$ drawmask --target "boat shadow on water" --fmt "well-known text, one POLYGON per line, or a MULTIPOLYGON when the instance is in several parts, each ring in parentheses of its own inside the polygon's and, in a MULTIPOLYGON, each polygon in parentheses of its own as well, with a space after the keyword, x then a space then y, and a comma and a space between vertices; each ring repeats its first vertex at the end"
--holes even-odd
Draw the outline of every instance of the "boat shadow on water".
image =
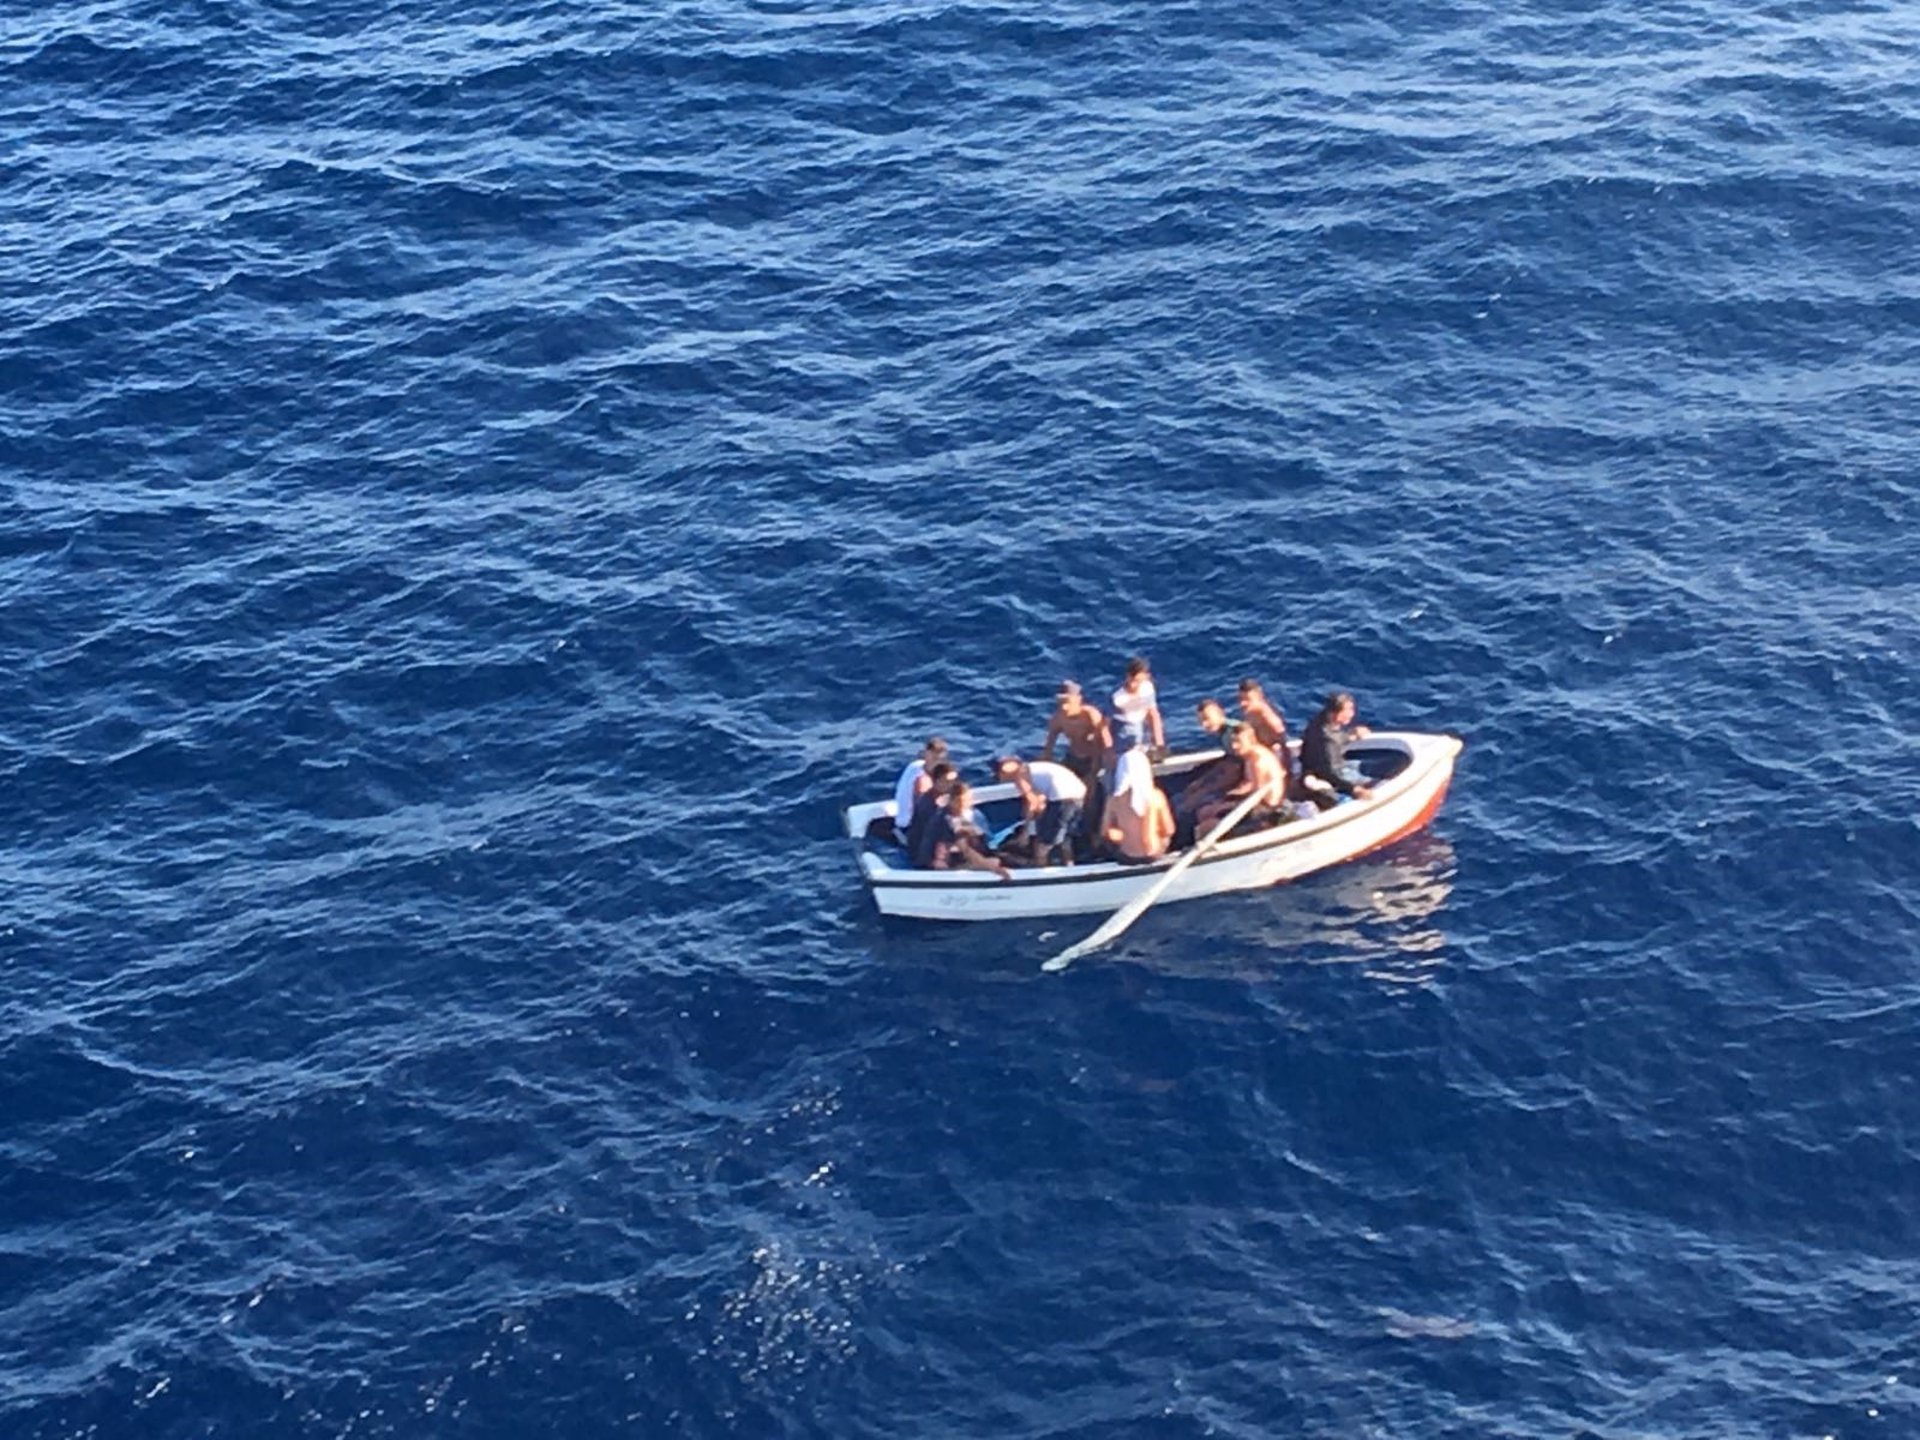
POLYGON ((1421 987, 1433 982, 1446 963, 1445 909, 1452 892, 1456 868, 1453 846, 1445 838, 1422 832, 1360 861, 1268 889, 1219 897, 1205 906, 1183 906, 1147 918, 1106 954, 1081 963, 1128 963, 1171 976, 1258 981, 1284 965, 1356 965, 1368 980, 1395 987, 1421 987))

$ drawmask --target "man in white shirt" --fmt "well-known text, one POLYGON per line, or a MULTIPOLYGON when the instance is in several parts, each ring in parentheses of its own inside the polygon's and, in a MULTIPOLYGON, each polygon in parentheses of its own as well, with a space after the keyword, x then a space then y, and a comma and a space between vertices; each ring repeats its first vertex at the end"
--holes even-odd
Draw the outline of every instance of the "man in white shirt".
POLYGON ((1023 823, 1032 839, 1031 853, 1036 864, 1074 864, 1073 838, 1079 829, 1088 788, 1079 776, 1065 766, 1051 761, 1026 762, 1010 755, 996 762, 996 775, 1015 785, 1023 804, 1023 823))
POLYGON ((1124 682, 1113 694, 1112 707, 1117 721, 1129 727, 1136 743, 1146 748, 1153 754, 1164 754, 1166 747, 1163 722, 1157 702, 1157 693, 1147 659, 1137 656, 1129 661, 1124 682))

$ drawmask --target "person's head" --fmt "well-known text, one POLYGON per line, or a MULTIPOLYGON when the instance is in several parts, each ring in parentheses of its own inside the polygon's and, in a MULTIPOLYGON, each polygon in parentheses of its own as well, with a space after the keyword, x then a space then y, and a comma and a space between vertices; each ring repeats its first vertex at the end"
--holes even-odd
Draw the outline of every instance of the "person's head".
POLYGON ((1083 702, 1082 687, 1074 680, 1068 679, 1062 681, 1056 696, 1057 703, 1060 709, 1068 714, 1075 714, 1082 708, 1083 702))
POLYGON ((1125 672, 1125 687, 1130 690, 1135 690, 1152 678, 1149 663, 1144 657, 1135 656, 1129 660, 1125 672))
POLYGON ((1016 755, 1007 755, 996 759, 994 766, 994 773, 1001 781, 1018 783, 1026 777, 1028 770, 1027 764, 1016 755))
POLYGON ((1335 691, 1328 694, 1325 700, 1322 712, 1333 724, 1344 725, 1352 720, 1356 712, 1355 700, 1351 693, 1343 691, 1335 691))
POLYGON ((954 814, 964 814, 971 809, 972 797, 971 787, 963 780, 956 778, 953 782, 947 797, 947 809, 954 814))
POLYGON ((1234 753, 1243 756, 1252 755, 1259 748, 1261 743, 1252 728, 1244 725, 1233 733, 1231 742, 1234 753))
POLYGON ((938 735, 929 737, 921 753, 921 757, 930 767, 933 763, 944 760, 947 756, 949 749, 947 742, 938 735))
POLYGON ((1198 702, 1195 708, 1201 727, 1211 734, 1216 734, 1227 724, 1228 718, 1220 701, 1213 697, 1207 697, 1198 702))
POLYGON ((949 762, 941 761, 930 766, 928 773, 935 795, 943 795, 949 793, 957 782, 958 772, 955 766, 949 762))
POLYGON ((1247 677, 1239 681, 1238 692, 1239 702, 1243 708, 1249 704, 1263 701, 1265 697, 1262 685, 1255 678, 1247 677))

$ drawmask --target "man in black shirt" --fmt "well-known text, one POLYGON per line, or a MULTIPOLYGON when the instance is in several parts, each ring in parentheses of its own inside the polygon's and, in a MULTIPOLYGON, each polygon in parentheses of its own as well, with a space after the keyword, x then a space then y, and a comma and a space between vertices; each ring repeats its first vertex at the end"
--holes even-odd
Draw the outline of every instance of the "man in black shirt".
POLYGON ((919 793, 909 823, 903 832, 910 863, 918 868, 931 868, 935 824, 945 800, 957 781, 958 771, 950 762, 940 761, 930 767, 928 773, 932 783, 929 789, 919 793))
POLYGON ((1308 796, 1324 810, 1337 803, 1336 792, 1362 801, 1371 797, 1371 789, 1349 773, 1345 754, 1350 743, 1370 733, 1366 727, 1352 724, 1356 711, 1354 698, 1348 692, 1334 692, 1328 696, 1322 708, 1307 727, 1302 739, 1300 755, 1302 776, 1308 796))

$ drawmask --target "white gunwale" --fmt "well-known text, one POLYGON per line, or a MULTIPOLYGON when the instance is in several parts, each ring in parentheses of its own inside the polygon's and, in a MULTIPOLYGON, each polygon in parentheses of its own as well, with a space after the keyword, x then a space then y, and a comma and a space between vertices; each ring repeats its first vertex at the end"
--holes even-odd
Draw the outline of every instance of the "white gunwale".
MULTIPOLYGON (((1348 802, 1315 817, 1257 830, 1225 841, 1179 876, 1161 903, 1281 883, 1361 856, 1424 826, 1444 798, 1462 742, 1454 735, 1411 732, 1375 732, 1351 747, 1354 758, 1397 752, 1407 759, 1397 774, 1374 785, 1369 800, 1348 802)), ((846 807, 845 833, 856 845, 861 875, 882 914, 963 921, 1035 917, 1114 910, 1150 885, 1179 858, 1178 851, 1149 864, 1128 865, 1107 861, 1064 867, 1016 870, 1007 881, 984 871, 915 870, 892 862, 864 844, 867 829, 875 819, 894 815, 891 799, 846 807)), ((1173 756, 1155 768, 1158 775, 1176 775, 1218 757, 1217 748, 1173 756)), ((1011 784, 975 786, 976 801, 984 804, 1014 796, 1011 784)))

